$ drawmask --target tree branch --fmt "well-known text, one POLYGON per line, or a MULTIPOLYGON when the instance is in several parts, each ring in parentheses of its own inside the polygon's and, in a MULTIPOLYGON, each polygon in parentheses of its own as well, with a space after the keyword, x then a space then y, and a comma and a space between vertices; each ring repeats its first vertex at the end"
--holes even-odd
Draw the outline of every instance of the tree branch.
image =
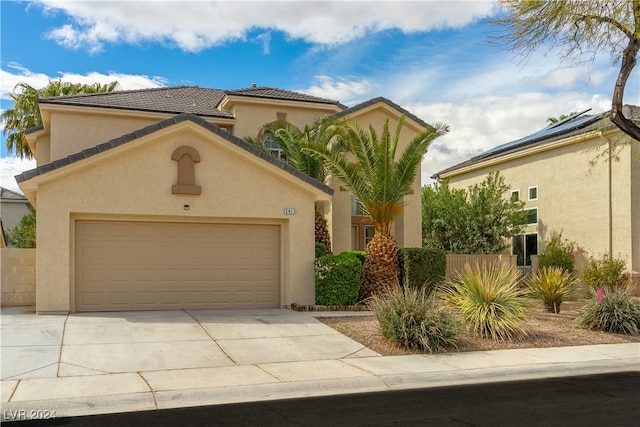
POLYGON ((621 68, 614 87, 612 102, 611 121, 623 132, 637 141, 640 141, 640 127, 625 117, 622 111, 625 85, 637 61, 636 57, 640 48, 640 41, 636 37, 632 37, 623 52, 621 68))

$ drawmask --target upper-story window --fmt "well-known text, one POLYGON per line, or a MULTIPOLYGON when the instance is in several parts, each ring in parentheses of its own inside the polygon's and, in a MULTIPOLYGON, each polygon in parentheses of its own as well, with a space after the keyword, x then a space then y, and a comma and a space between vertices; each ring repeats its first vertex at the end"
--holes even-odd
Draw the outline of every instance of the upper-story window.
POLYGON ((512 190, 511 193, 511 199, 515 201, 521 200, 520 199, 520 191, 518 190, 512 190))
POLYGON ((532 186, 534 187, 529 187, 528 192, 528 197, 529 201, 537 200, 538 198, 538 187, 536 186, 532 186))
POLYGON ((530 225, 537 225, 538 223, 538 208, 536 207, 534 208, 525 209, 525 212, 527 212, 527 224, 530 225))
POLYGON ((282 161, 286 161, 286 157, 282 148, 277 144, 272 136, 267 136, 263 143, 264 147, 275 157, 282 161))
POLYGON ((366 212, 362 204, 355 196, 351 195, 351 215, 354 216, 367 216, 366 212))

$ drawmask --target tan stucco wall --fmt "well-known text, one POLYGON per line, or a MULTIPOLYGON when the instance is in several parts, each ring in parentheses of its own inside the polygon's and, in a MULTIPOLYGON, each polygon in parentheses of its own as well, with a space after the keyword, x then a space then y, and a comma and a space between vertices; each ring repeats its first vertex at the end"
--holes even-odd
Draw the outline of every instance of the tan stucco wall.
POLYGON ((237 136, 241 138, 251 137, 255 138, 266 123, 268 124, 278 120, 277 113, 286 113, 286 121, 301 129, 307 124, 311 125, 315 119, 327 116, 333 114, 337 111, 336 107, 330 105, 326 108, 320 108, 304 107, 298 104, 294 105, 283 103, 279 104, 275 101, 271 101, 269 104, 239 103, 230 106, 230 111, 237 119, 233 132, 237 136))
POLYGON ((74 221, 80 219, 111 219, 153 221, 229 222, 275 224, 281 226, 281 305, 314 304, 314 204, 316 200, 328 201, 330 196, 306 184, 289 174, 190 122, 184 122, 66 167, 27 182, 22 185, 38 185, 38 218, 37 312, 74 311, 74 221), (202 195, 171 195, 171 186, 177 183, 177 162, 171 160, 172 151, 183 145, 193 146, 203 159, 196 166, 196 184, 202 186, 202 195), (283 208, 295 207, 296 215, 284 215, 283 208), (186 203, 191 207, 188 211, 183 208, 186 203))
POLYGON ((50 143, 50 138, 49 134, 47 134, 37 138, 36 147, 36 162, 37 166, 41 166, 47 164, 51 162, 50 143))
MULTIPOLYGON (((609 251, 608 163, 602 159, 593 167, 588 163, 607 146, 605 140, 597 136, 584 143, 554 144, 555 149, 537 152, 522 152, 528 155, 510 159, 472 171, 452 176, 450 182, 454 188, 464 188, 480 182, 492 171, 499 171, 513 190, 520 189, 520 199, 526 202, 526 208, 538 207, 538 226, 528 227, 526 232, 539 232, 539 253, 544 249, 544 242, 561 231, 564 238, 574 241, 591 256, 599 256, 609 251), (528 188, 538 186, 538 200, 528 201, 528 188)), ((629 269, 640 269, 639 217, 640 207, 639 161, 634 153, 638 152, 637 143, 632 147, 626 146, 620 154, 620 160, 612 162, 612 184, 613 254, 626 260, 629 269)))
POLYGON ((36 249, 1 248, 0 253, 1 262, 0 267, 0 305, 4 307, 9 306, 31 306, 35 304, 36 298, 36 249))
POLYGON ((123 135, 157 122, 162 119, 155 117, 142 117, 133 115, 129 117, 120 115, 91 114, 86 112, 81 113, 75 112, 56 111, 51 113, 50 126, 50 161, 66 157, 123 135))

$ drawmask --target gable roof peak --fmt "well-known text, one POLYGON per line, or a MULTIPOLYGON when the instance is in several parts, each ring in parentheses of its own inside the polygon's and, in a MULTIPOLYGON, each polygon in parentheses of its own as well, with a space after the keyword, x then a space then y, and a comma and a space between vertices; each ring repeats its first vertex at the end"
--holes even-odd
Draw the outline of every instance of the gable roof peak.
POLYGON ((184 122, 190 121, 202 127, 244 150, 248 151, 263 160, 284 170, 304 182, 332 196, 334 191, 331 187, 311 177, 288 164, 261 150, 238 137, 233 135, 220 127, 207 121, 203 117, 190 113, 183 113, 110 140, 96 146, 54 161, 27 171, 15 176, 16 180, 19 184, 32 178, 83 160, 84 159, 112 149, 163 129, 184 122))

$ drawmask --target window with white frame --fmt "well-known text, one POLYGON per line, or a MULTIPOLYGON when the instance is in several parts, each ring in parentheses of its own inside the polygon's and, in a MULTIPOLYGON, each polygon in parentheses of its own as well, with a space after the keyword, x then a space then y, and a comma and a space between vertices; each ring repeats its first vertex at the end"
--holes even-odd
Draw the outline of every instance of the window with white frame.
POLYGON ((351 195, 351 215, 354 216, 367 216, 367 214, 362 204, 355 196, 351 195))
POLYGON ((538 208, 537 207, 533 208, 525 209, 525 212, 527 212, 527 225, 537 225, 538 223, 538 208))
POLYGON ((528 200, 530 201, 537 200, 538 198, 538 186, 528 187, 528 200))
POLYGON ((520 199, 520 193, 519 189, 516 189, 511 191, 511 199, 515 201, 521 200, 520 199))
POLYGON ((264 147, 275 157, 280 160, 286 161, 286 158, 284 154, 284 150, 277 144, 272 136, 267 136, 263 143, 264 147))

